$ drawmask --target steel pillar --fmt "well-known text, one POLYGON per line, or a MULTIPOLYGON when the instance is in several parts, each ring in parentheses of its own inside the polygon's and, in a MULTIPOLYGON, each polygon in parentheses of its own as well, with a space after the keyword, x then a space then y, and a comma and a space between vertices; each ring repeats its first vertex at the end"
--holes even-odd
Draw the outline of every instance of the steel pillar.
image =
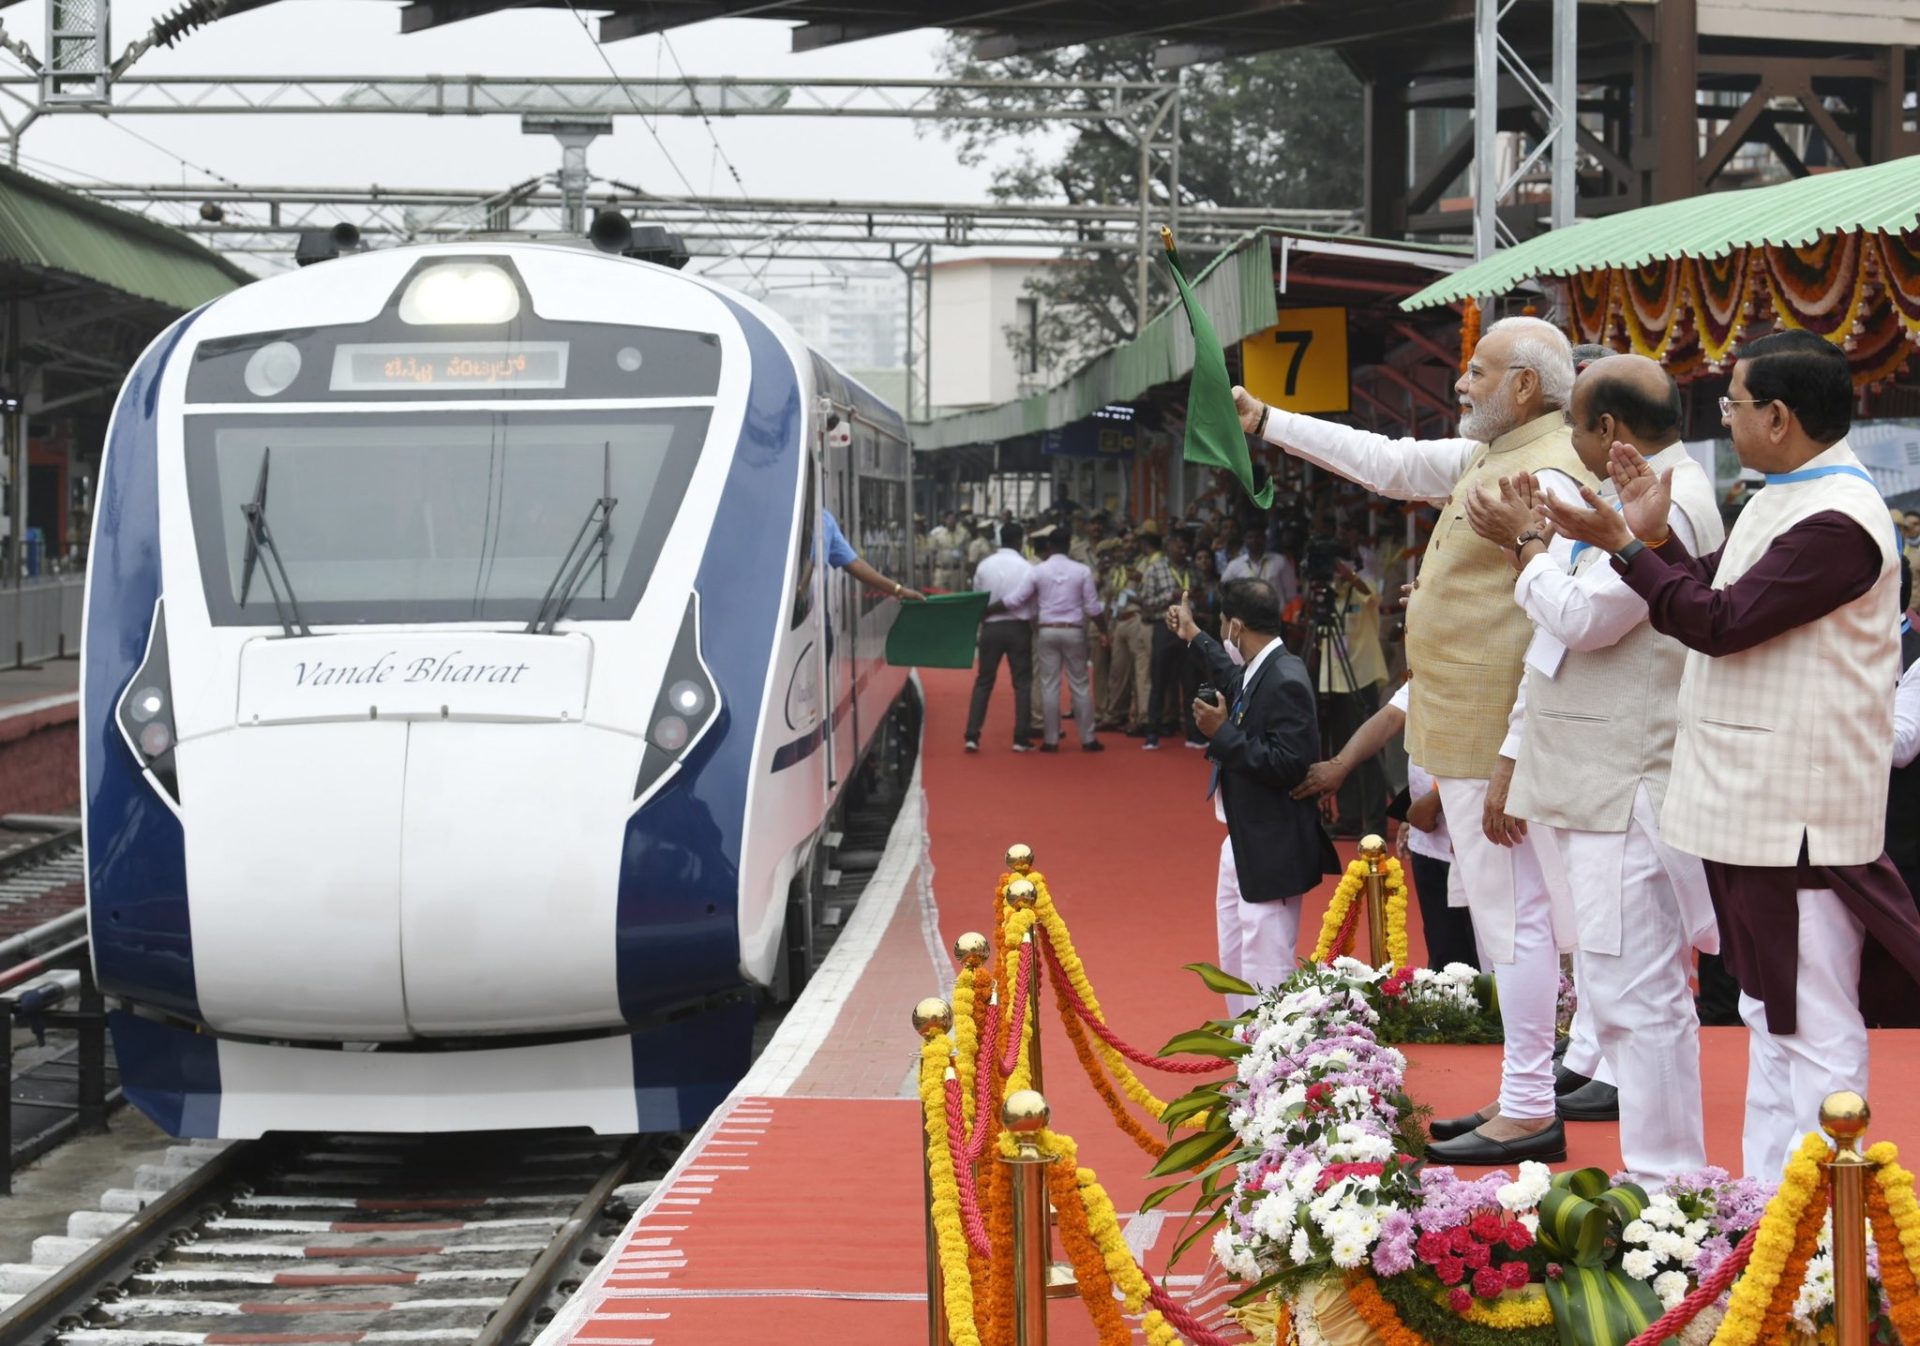
POLYGON ((1545 80, 1529 66, 1519 49, 1500 35, 1500 23, 1519 0, 1476 0, 1474 44, 1474 158, 1472 167, 1475 254, 1478 259, 1518 240, 1498 216, 1499 204, 1525 180, 1542 158, 1550 156, 1551 203, 1548 215, 1550 228, 1572 223, 1575 207, 1575 154, 1577 130, 1577 0, 1553 0, 1553 69, 1545 80), (1500 85, 1503 73, 1513 79, 1543 116, 1547 133, 1522 157, 1511 172, 1503 172, 1499 151, 1500 85))

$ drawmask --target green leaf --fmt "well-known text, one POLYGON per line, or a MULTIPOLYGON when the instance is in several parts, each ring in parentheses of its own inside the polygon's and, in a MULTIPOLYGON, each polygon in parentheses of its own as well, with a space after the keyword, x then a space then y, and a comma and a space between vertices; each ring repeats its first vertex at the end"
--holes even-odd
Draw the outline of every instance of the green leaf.
POLYGON ((1173 1195, 1191 1185, 1191 1180, 1171 1184, 1151 1193, 1139 1204, 1138 1213, 1143 1214, 1153 1209, 1173 1195))
POLYGON ((1229 1301, 1231 1306, 1238 1307, 1254 1302, 1262 1298, 1271 1290, 1280 1284, 1288 1275, 1289 1271, 1280 1271, 1261 1279, 1229 1301))
POLYGON ((1257 996, 1261 993, 1257 988, 1243 980, 1226 972, 1214 965, 1202 961, 1185 965, 1185 969, 1197 974, 1209 990, 1220 994, 1233 995, 1257 996))
POLYGON ((1176 1244, 1169 1258, 1169 1265, 1175 1263, 1186 1250, 1224 1221, 1227 1215, 1227 1210, 1223 1207, 1214 1212, 1206 1221, 1176 1244))
POLYGON ((1204 1029, 1187 1031, 1177 1035, 1160 1050, 1160 1055, 1188 1054, 1213 1056, 1228 1059, 1239 1057, 1250 1050, 1249 1045, 1204 1029))
POLYGON ((1170 1145, 1160 1160, 1149 1172, 1150 1177, 1169 1176, 1184 1172, 1213 1157, 1232 1143, 1234 1136, 1230 1129, 1223 1127, 1216 1130, 1204 1132, 1185 1138, 1170 1145))
POLYGON ((1223 1101, 1216 1087, 1211 1087, 1206 1092, 1196 1091, 1174 1100, 1167 1105, 1159 1120, 1170 1129, 1186 1118, 1221 1108, 1223 1101))

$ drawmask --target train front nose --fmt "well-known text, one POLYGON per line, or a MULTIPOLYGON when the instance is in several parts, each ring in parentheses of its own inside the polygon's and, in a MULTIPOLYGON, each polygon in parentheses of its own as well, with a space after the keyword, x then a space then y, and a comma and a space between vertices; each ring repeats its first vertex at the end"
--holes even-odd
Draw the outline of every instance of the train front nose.
POLYGON ((592 1028, 620 1023, 614 952, 620 850, 642 748, 633 736, 583 724, 593 647, 584 636, 469 633, 253 641, 243 654, 238 728, 181 744, 184 777, 195 782, 183 809, 201 1007, 212 1027, 231 1033, 351 1040, 592 1028))

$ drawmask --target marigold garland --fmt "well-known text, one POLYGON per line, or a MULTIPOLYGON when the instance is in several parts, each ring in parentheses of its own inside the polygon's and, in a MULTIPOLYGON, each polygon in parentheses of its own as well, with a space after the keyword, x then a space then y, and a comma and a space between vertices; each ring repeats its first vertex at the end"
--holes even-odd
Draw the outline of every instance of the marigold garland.
POLYGON ((1466 371, 1480 338, 1482 323, 1481 309, 1476 299, 1469 297, 1464 302, 1462 310, 1460 368, 1462 374, 1466 371))
POLYGON ((1384 1346, 1430 1346, 1426 1339, 1411 1330, 1402 1322, 1396 1309, 1386 1301, 1372 1277, 1363 1275, 1348 1281, 1347 1292, 1349 1302, 1360 1317, 1379 1337, 1384 1346))
POLYGON ((953 1043, 943 1032, 923 1041, 920 1082, 929 1181, 932 1192, 931 1217, 934 1225, 942 1285, 941 1290, 953 1346, 982 1346, 975 1320, 973 1287, 966 1236, 961 1222, 959 1190, 952 1159, 946 1106, 945 1077, 953 1043))
POLYGON ((1096 1060, 1085 1029, 1065 997, 1055 996, 1056 1004, 1065 1032, 1082 1067, 1121 1130, 1152 1158, 1158 1161, 1167 1147, 1134 1118, 1121 1102, 1096 1060))
MULTIPOLYGON (((1075 1174, 1078 1196, 1086 1215, 1089 1231, 1102 1256, 1106 1272, 1122 1295, 1128 1313, 1141 1314, 1140 1329, 1149 1346, 1180 1346, 1180 1335, 1149 1302, 1152 1290, 1125 1241, 1114 1205, 1099 1183, 1093 1170, 1078 1167, 1077 1148, 1071 1137, 1043 1129, 1039 1136, 1040 1147, 1075 1174)), ((1012 1153, 1011 1136, 1003 1140, 1003 1152, 1012 1153)))
POLYGON ((1062 1246, 1073 1269, 1078 1291, 1092 1319, 1102 1346, 1130 1346, 1133 1336, 1115 1297, 1115 1288, 1103 1255, 1092 1234, 1085 1205, 1080 1196, 1076 1165, 1058 1161, 1048 1166, 1047 1175, 1051 1201, 1057 1214, 1062 1246))
MULTIPOLYGON (((1035 882, 1037 898, 1033 909, 1056 956, 1081 1001, 1095 1017, 1106 1022, 1084 966, 1074 947, 1069 930, 1053 901, 1043 876, 1036 871, 1027 876, 1035 882)), ((1090 1044, 1114 1081, 1127 1096, 1157 1121, 1167 1105, 1141 1082, 1123 1056, 1096 1037, 1090 1044)))
MULTIPOLYGON (((961 1087, 963 1116, 968 1128, 964 1139, 971 1139, 976 1108, 975 1089, 975 1064, 978 1056, 981 1036, 978 1000, 980 996, 981 970, 963 968, 956 977, 951 1002, 956 1055, 954 1064, 961 1087)), ((990 983, 990 973, 986 979, 990 983)))
POLYGON ((1829 1152, 1821 1136, 1812 1132, 1803 1138, 1762 1218, 1747 1269, 1734 1286, 1726 1314, 1712 1340, 1712 1346, 1748 1346, 1779 1341, 1824 1221, 1824 1203, 1815 1206, 1813 1199, 1822 1182, 1820 1165, 1829 1152))
POLYGON ((1891 1212, 1881 1172, 1867 1193, 1869 1222, 1879 1253, 1879 1269, 1887 1313, 1902 1341, 1920 1341, 1920 1286, 1905 1247, 1898 1221, 1891 1212))
MULTIPOLYGON (((1320 934, 1313 953, 1313 963, 1324 964, 1351 952, 1357 924, 1355 906, 1364 890, 1369 871, 1365 859, 1355 859, 1348 866, 1336 888, 1322 922, 1320 934)), ((1389 856, 1384 865, 1387 925, 1386 940, 1388 955, 1394 966, 1402 968, 1410 965, 1410 947, 1407 929, 1408 894, 1400 861, 1389 856)))

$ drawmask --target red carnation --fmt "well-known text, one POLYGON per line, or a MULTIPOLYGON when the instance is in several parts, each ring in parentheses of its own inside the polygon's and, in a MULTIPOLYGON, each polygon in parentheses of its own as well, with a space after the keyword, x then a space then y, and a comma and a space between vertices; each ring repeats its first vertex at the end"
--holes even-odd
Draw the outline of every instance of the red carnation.
POLYGON ((1421 1234, 1416 1244, 1416 1252, 1423 1261, 1430 1264, 1436 1263, 1448 1254, 1449 1248, 1446 1236, 1439 1232, 1428 1232, 1421 1234))
POLYGON ((1531 1231, 1522 1223, 1516 1220, 1508 1224, 1502 1237, 1506 1247, 1514 1251, 1523 1251, 1532 1246, 1535 1240, 1531 1231))
POLYGON ((1448 1231, 1448 1242, 1450 1251, 1457 1254, 1462 1253, 1473 1244, 1474 1240, 1470 1229, 1465 1226, 1459 1226, 1448 1231))
POLYGON ((1526 1263, 1517 1261, 1508 1263, 1504 1267, 1507 1289, 1518 1290, 1523 1288, 1529 1283, 1530 1277, 1526 1263))
POLYGON ((1466 1265, 1458 1258, 1449 1256, 1439 1259, 1434 1265, 1435 1274, 1442 1283, 1450 1286, 1459 1284, 1466 1276, 1466 1265))
POLYGON ((1491 1258, 1491 1250, 1487 1245, 1479 1243, 1473 1243, 1461 1253, 1462 1259, 1469 1268, 1476 1271, 1489 1265, 1491 1258))
POLYGON ((1465 1314, 1472 1306, 1472 1297, 1465 1288, 1455 1288, 1449 1292, 1449 1305, 1456 1314, 1465 1314))
POLYGON ((1488 1266, 1482 1268, 1475 1273, 1472 1282, 1474 1294, 1484 1299, 1493 1299, 1498 1297, 1506 1287, 1506 1281, 1503 1272, 1498 1268, 1488 1266))
POLYGON ((1497 1213, 1490 1211, 1482 1211, 1474 1216, 1470 1225, 1471 1231, 1476 1238, 1484 1242, 1498 1241, 1502 1234, 1502 1217, 1497 1213))

